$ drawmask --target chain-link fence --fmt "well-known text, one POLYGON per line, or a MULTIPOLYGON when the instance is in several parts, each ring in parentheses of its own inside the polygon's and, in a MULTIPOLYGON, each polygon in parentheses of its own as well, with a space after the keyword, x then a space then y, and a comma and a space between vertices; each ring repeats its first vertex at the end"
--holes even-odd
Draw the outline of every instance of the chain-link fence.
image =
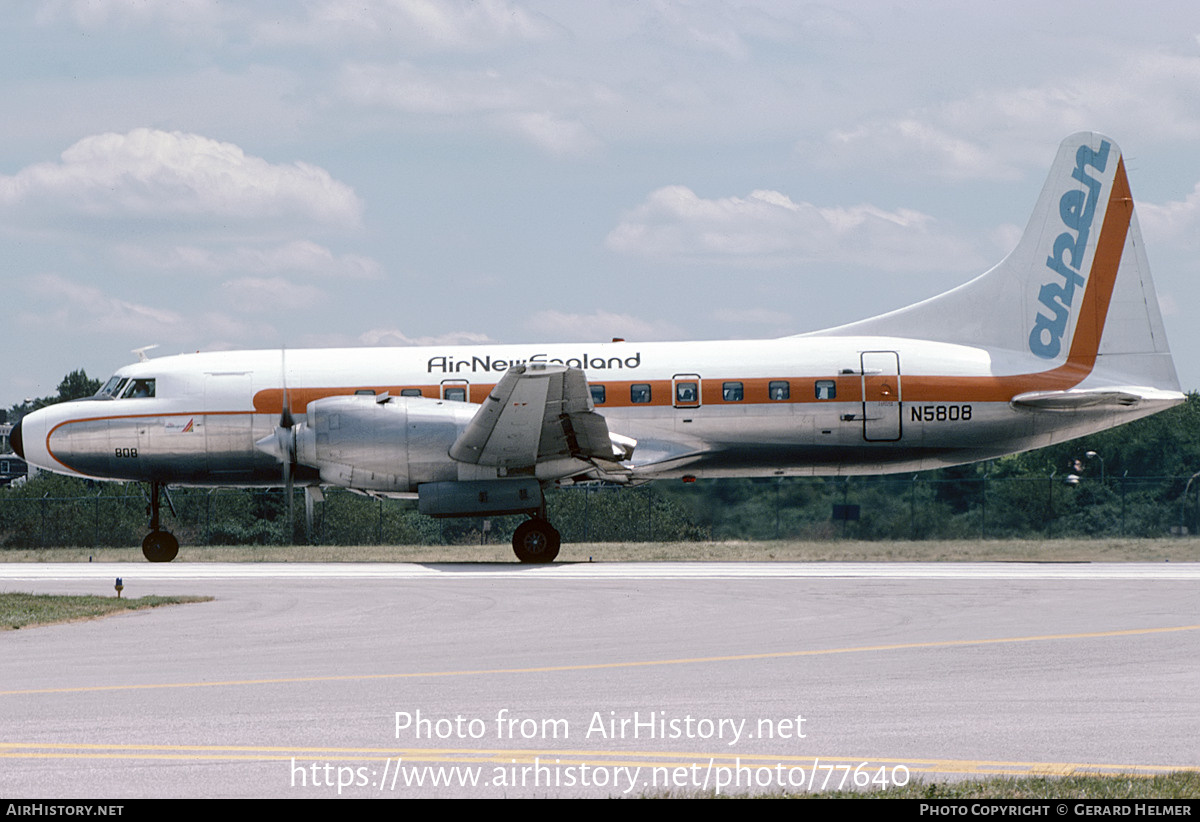
MULTIPOLYGON (((664 482, 631 488, 584 486, 549 492, 546 513, 567 542, 716 540, 729 539, 937 539, 1088 536, 1149 537, 1196 533, 1200 524, 1200 483, 1193 477, 981 477, 950 480, 920 474, 903 477, 700 481, 688 484, 664 482)), ((191 545, 275 544, 293 541, 323 544, 456 544, 507 541, 523 516, 434 519, 417 514, 415 502, 374 499, 332 488, 312 508, 311 531, 306 526, 304 491, 295 491, 293 532, 289 534, 286 498, 280 490, 173 488, 163 503, 163 526, 191 545)), ((0 547, 136 546, 147 531, 148 499, 142 486, 103 484, 87 488, 52 479, 0 491, 0 547)))

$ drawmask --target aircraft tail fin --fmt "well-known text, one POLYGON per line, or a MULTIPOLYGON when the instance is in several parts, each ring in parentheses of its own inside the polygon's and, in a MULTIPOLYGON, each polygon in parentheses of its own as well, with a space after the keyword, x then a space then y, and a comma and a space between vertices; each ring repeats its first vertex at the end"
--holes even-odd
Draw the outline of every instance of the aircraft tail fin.
POLYGON ((1178 385, 1119 147, 1104 135, 1084 131, 1064 139, 1032 216, 1016 248, 1003 261, 979 277, 951 291, 887 314, 816 333, 812 336, 881 336, 928 339, 1009 351, 1047 369, 1062 367, 1109 381, 1121 375, 1124 383, 1178 391, 1178 385))

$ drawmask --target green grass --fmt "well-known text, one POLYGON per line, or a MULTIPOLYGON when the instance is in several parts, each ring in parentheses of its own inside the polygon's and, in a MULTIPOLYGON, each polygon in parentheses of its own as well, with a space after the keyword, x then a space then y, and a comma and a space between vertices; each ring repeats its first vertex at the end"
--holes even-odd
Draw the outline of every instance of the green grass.
POLYGON ((878 793, 880 797, 924 799, 970 799, 985 798, 1032 799, 1200 799, 1200 771, 1181 771, 1152 777, 1124 775, 1049 777, 994 777, 989 779, 946 782, 915 782, 903 788, 878 793))
MULTIPOLYGON (((1103 800, 1121 799, 1128 800, 1195 800, 1200 798, 1200 772, 1182 771, 1151 777, 1132 775, 1081 775, 1062 777, 998 777, 931 782, 915 779, 904 787, 895 787, 884 790, 855 790, 754 794, 753 798, 879 799, 954 800, 1038 800, 1064 800, 1068 799, 1103 800)), ((714 798, 714 793, 678 791, 647 795, 647 798, 714 798)), ((716 798, 746 798, 749 794, 731 793, 716 798)))
MULTIPOLYGON (((806 541, 794 540, 667 543, 564 543, 558 562, 673 561, 881 561, 958 562, 974 561, 1067 562, 1200 562, 1200 537, 1145 539, 1119 538, 1103 539, 871 541, 839 540, 806 541)), ((182 546, 176 562, 515 562, 508 542, 485 545, 376 545, 354 546, 309 545, 287 546, 182 546)), ((49 548, 0 550, 0 562, 144 562, 140 548, 49 548)))
POLYGON ((182 596, 178 597, 149 596, 133 599, 87 595, 59 595, 20 593, 0 593, 0 631, 13 630, 33 626, 99 618, 116 613, 182 603, 210 601, 213 597, 182 596))

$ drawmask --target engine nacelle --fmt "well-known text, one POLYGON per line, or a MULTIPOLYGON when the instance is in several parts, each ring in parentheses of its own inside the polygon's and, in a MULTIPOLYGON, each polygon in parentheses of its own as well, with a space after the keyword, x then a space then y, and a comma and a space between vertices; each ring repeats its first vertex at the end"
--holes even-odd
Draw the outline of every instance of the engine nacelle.
POLYGON ((307 404, 306 420, 295 428, 297 462, 318 469, 323 483, 368 491, 412 492, 422 483, 458 480, 458 465, 448 457, 448 450, 478 409, 478 405, 418 397, 393 397, 382 400, 371 396, 338 396, 319 399, 307 404))

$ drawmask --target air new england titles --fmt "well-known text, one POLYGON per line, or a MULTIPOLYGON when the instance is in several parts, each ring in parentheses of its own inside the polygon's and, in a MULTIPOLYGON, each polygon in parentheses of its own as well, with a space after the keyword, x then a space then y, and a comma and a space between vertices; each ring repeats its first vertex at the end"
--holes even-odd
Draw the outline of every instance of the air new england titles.
POLYGON ((584 352, 574 356, 562 356, 539 353, 523 358, 519 357, 506 359, 493 357, 489 355, 473 355, 469 357, 439 356, 430 357, 427 362, 427 373, 494 372, 504 372, 513 366, 529 364, 536 365, 554 364, 594 371, 601 370, 636 369, 641 366, 641 352, 636 350, 633 354, 625 356, 597 356, 584 352))

